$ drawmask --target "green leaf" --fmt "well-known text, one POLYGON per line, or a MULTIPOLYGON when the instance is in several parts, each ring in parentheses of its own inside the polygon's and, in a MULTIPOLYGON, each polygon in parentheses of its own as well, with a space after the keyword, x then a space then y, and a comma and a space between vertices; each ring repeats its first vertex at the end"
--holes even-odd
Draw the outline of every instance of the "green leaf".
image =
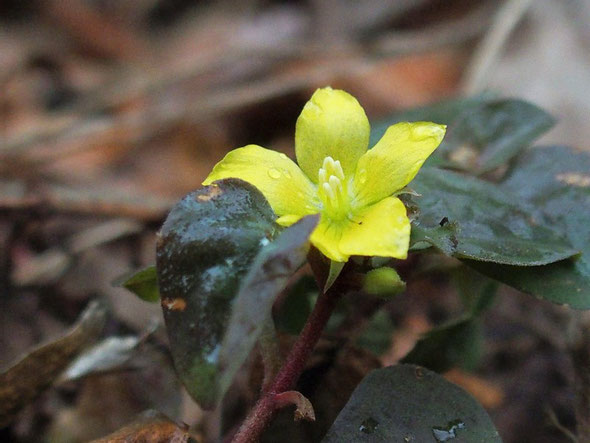
POLYGON ((559 261, 575 255, 579 252, 565 241, 558 227, 543 223, 536 209, 508 193, 497 185, 475 178, 436 168, 424 168, 410 185, 422 196, 413 200, 420 210, 413 221, 411 242, 414 249, 420 249, 425 242, 436 247, 447 255, 458 258, 522 266, 532 266, 543 265, 559 261))
POLYGON ((472 317, 479 316, 492 305, 496 298, 496 294, 500 284, 495 280, 489 278, 479 273, 465 265, 463 265, 451 271, 452 280, 467 311, 467 314, 472 317))
POLYGON ((276 217, 262 194, 252 185, 237 179, 225 179, 191 193, 173 207, 160 232, 156 247, 157 267, 162 306, 173 359, 179 377, 193 398, 204 408, 213 408, 219 400, 219 382, 218 359, 222 341, 231 313, 232 302, 260 249, 279 233, 280 228, 275 222, 276 217))
POLYGON ((565 304, 577 309, 590 309, 590 157, 587 153, 579 152, 567 147, 554 146, 533 149, 525 153, 518 161, 501 188, 505 193, 512 193, 522 199, 530 202, 542 211, 551 224, 562 229, 571 245, 583 252, 579 257, 543 266, 524 268, 478 263, 470 264, 480 272, 523 291, 559 304, 565 304))
POLYGON ((478 107, 462 114, 449 128, 441 151, 450 151, 459 147, 471 147, 479 152, 475 167, 479 173, 489 171, 506 163, 554 125, 555 121, 553 117, 541 109, 532 104, 521 100, 509 99, 503 99, 485 102, 478 107))
POLYGON ((257 256, 242 284, 233 305, 232 311, 219 356, 220 378, 219 392, 221 397, 231 383, 235 375, 247 357, 263 330, 265 321, 270 318, 272 306, 276 298, 285 287, 288 280, 298 268, 302 266, 305 262, 309 245, 308 239, 319 221, 319 215, 310 215, 283 231, 277 239, 263 248, 257 256))
POLYGON ((151 265, 142 269, 118 278, 113 284, 117 286, 123 287, 137 295, 141 299, 147 302, 155 303, 159 301, 160 296, 158 287, 156 265, 151 265))
POLYGON ((274 316, 277 329, 292 335, 298 335, 301 331, 308 317, 312 310, 319 291, 316 281, 311 275, 304 275, 293 284, 274 316))
POLYGON ((396 123, 406 121, 429 121, 450 126, 463 115, 470 113, 474 110, 493 99, 493 94, 485 93, 480 95, 471 97, 448 100, 421 107, 411 109, 396 113, 373 124, 371 134, 370 146, 374 146, 383 135, 389 126, 396 123))
POLYGON ((381 355, 387 351, 391 347, 393 332, 394 334, 394 324, 388 311, 384 309, 380 309, 375 313, 362 333, 357 339, 357 345, 372 352, 376 355, 381 355))
POLYGON ((322 443, 359 442, 437 442, 453 439, 458 442, 502 442, 487 412, 467 393, 457 386, 447 381, 441 376, 418 366, 408 365, 398 365, 372 371, 355 390, 346 406, 340 413, 322 443))
POLYGON ((480 359, 482 342, 481 325, 477 318, 468 316, 463 318, 432 329, 423 336, 412 350, 402 359, 402 363, 408 363, 417 364, 438 372, 443 372, 457 365, 469 370, 474 369, 480 359))

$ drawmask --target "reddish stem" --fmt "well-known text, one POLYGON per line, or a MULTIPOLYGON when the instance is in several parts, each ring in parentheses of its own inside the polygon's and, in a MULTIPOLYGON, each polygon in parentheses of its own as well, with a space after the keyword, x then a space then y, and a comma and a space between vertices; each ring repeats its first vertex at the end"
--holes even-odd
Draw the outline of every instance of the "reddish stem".
POLYGON ((268 390, 261 397, 242 425, 233 439, 233 443, 253 443, 258 441, 263 431, 272 419, 277 408, 276 395, 293 389, 304 368, 305 364, 319 339, 332 313, 340 294, 338 288, 334 287, 327 292, 319 296, 313 310, 296 342, 292 348, 285 362, 268 390))

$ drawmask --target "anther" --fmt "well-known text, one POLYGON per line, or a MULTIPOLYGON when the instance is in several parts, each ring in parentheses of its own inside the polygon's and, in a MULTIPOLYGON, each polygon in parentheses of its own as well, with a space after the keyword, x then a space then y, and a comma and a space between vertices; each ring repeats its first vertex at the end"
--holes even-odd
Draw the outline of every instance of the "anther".
POLYGON ((341 181, 339 178, 333 175, 331 177, 330 175, 329 181, 330 187, 335 190, 337 189, 341 194, 343 190, 343 189, 341 181))

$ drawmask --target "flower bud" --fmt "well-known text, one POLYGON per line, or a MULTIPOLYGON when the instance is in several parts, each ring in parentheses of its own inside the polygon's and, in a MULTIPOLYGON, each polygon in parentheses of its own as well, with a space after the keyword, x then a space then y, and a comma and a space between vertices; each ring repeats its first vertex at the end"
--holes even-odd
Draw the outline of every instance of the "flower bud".
POLYGON ((385 298, 390 298, 404 291, 406 286, 395 269, 388 267, 382 267, 369 271, 365 276, 363 286, 363 291, 369 294, 385 298))

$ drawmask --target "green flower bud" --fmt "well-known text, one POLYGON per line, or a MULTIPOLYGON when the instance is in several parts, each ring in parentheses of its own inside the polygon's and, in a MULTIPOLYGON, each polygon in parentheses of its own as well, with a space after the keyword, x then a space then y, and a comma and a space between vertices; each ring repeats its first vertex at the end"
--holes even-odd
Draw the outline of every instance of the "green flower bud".
POLYGON ((405 291, 406 286, 395 269, 388 267, 382 267, 369 271, 365 276, 363 286, 363 291, 369 294, 385 298, 390 298, 405 291))

